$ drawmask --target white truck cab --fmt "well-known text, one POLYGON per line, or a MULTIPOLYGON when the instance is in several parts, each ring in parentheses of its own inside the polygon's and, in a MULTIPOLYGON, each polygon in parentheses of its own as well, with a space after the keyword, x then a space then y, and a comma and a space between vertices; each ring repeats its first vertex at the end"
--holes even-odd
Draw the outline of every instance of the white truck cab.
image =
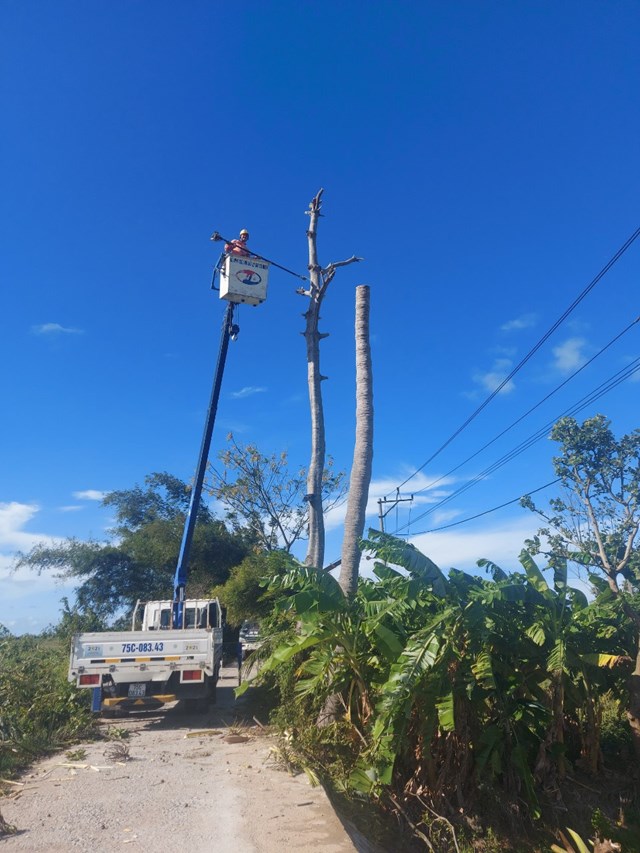
MULTIPOLYGON (((138 623, 141 630, 172 630, 173 601, 167 600, 161 601, 137 602, 132 618, 132 630, 135 630, 138 623)), ((218 600, 201 599, 203 600, 189 600, 185 601, 184 616, 185 628, 205 628, 222 627, 218 600)))

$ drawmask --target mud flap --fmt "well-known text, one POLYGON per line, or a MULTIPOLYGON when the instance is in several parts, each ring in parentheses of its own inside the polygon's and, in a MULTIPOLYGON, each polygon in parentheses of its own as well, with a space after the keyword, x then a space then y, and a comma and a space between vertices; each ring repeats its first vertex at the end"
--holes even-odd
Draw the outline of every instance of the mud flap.
POLYGON ((107 698, 102 701, 102 708, 108 709, 137 710, 148 710, 160 708, 165 704, 176 701, 177 697, 173 694, 159 694, 145 697, 125 697, 107 698))

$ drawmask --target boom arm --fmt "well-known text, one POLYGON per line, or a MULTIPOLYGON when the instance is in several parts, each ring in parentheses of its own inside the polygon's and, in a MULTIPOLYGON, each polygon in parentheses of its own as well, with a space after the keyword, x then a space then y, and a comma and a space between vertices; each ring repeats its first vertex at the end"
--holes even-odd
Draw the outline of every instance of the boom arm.
POLYGON ((233 326, 232 322, 235 302, 228 302, 223 321, 220 344, 211 397, 207 415, 190 502, 184 528, 182 541, 174 579, 173 618, 173 628, 183 628, 185 591, 191 545, 201 499, 201 495, 220 393, 229 340, 232 334, 233 326))

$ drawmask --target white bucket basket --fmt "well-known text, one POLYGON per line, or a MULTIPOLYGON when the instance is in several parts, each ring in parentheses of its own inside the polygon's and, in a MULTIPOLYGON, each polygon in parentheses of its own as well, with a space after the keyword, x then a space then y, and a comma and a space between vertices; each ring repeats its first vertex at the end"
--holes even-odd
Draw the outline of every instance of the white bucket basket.
POLYGON ((269 263, 258 259, 231 254, 226 257, 220 275, 220 298, 236 303, 244 303, 252 305, 258 305, 266 299, 269 269, 269 263))

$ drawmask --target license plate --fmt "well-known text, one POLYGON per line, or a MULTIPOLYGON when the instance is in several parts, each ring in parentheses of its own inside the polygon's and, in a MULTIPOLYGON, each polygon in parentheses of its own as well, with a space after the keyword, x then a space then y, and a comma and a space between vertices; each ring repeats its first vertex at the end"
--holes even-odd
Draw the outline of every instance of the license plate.
POLYGON ((146 694, 146 683, 133 683, 129 685, 128 694, 128 698, 140 697, 144 697, 146 694))

